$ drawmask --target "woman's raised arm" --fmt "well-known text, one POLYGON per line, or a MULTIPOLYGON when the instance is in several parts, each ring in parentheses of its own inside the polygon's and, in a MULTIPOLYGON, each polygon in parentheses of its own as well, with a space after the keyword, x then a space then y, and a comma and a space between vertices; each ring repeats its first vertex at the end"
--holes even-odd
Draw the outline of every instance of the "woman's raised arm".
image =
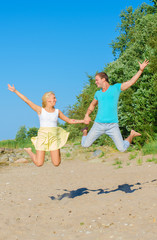
POLYGON ((40 115, 41 111, 41 107, 37 105, 32 102, 25 96, 15 89, 14 84, 12 87, 9 83, 8 85, 8 89, 12 92, 17 93, 15 94, 19 97, 25 102, 35 111, 40 115))

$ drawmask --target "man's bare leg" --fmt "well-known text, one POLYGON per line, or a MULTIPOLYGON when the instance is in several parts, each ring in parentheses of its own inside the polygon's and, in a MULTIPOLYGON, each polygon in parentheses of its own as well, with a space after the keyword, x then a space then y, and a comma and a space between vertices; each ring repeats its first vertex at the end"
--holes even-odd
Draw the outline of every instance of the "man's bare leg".
POLYGON ((129 142, 131 144, 134 137, 141 136, 141 134, 133 130, 131 130, 130 134, 125 140, 129 142))

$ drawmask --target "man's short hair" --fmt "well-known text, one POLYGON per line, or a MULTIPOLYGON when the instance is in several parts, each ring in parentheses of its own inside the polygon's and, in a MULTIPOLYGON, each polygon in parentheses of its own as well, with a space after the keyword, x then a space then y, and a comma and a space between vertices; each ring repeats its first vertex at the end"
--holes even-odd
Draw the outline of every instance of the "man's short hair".
POLYGON ((105 79, 109 84, 108 75, 104 72, 100 72, 98 73, 94 76, 98 76, 102 79, 103 78, 105 78, 105 79))

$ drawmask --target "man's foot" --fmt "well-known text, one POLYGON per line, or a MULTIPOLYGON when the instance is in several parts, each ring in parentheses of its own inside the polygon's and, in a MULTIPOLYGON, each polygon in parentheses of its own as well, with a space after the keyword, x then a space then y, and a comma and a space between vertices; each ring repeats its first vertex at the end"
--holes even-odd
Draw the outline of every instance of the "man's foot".
POLYGON ((131 134, 133 138, 134 137, 141 136, 141 134, 133 130, 131 130, 131 134))
POLYGON ((141 134, 133 130, 131 130, 130 134, 125 140, 129 142, 131 144, 134 137, 141 136, 141 134))
POLYGON ((24 149, 28 154, 32 152, 32 149, 30 148, 24 148, 24 149))
POLYGON ((80 130, 83 132, 83 136, 87 136, 87 133, 88 127, 84 127, 84 128, 80 130))
POLYGON ((80 130, 83 132, 86 130, 87 132, 88 128, 89 127, 84 127, 84 128, 80 130))

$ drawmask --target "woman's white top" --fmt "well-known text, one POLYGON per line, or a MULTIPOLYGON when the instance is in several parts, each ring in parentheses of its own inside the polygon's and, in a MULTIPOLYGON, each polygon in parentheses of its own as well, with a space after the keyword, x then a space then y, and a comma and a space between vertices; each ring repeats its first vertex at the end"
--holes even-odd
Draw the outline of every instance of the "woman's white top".
POLYGON ((40 115, 39 114, 40 127, 57 127, 57 125, 59 110, 57 109, 56 108, 54 112, 49 112, 51 113, 47 112, 43 107, 42 110, 42 111, 40 115))

